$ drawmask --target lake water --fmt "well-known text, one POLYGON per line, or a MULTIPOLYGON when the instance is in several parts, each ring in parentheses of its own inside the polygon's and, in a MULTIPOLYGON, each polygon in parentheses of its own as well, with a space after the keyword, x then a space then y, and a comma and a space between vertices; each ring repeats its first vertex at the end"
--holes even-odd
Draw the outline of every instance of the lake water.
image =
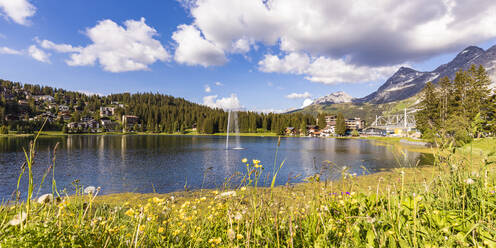
MULTIPOLYGON (((72 193, 74 188, 72 184, 77 179, 81 185, 101 186, 103 194, 126 192, 139 192, 143 193, 154 192, 162 193, 183 190, 185 186, 190 189, 221 187, 227 178, 246 171, 246 166, 241 163, 242 158, 259 159, 265 168, 264 175, 272 171, 277 144, 277 137, 240 137, 243 150, 225 150, 225 137, 215 136, 158 136, 146 135, 108 136, 74 135, 74 136, 51 138, 39 138, 34 168, 35 182, 40 182, 42 176, 52 159, 54 146, 60 142, 56 155, 55 177, 59 190, 66 188, 68 193, 72 193)), ((322 161, 332 161, 334 170, 326 172, 331 178, 336 178, 342 166, 347 166, 350 173, 364 174, 402 166, 429 163, 430 156, 391 146, 378 145, 373 141, 352 139, 314 138, 281 138, 277 164, 285 160, 285 164, 279 173, 276 183, 280 185, 288 182, 300 182, 306 177, 322 172, 322 161)), ((0 199, 8 200, 15 189, 21 166, 24 160, 23 148, 27 147, 31 138, 5 138, 0 138, 0 199)), ((41 194, 51 192, 51 171, 40 193, 41 194)), ((21 192, 26 192, 27 180, 22 180, 21 192)), ((234 184, 239 183, 240 176, 235 176, 230 180, 234 184)))

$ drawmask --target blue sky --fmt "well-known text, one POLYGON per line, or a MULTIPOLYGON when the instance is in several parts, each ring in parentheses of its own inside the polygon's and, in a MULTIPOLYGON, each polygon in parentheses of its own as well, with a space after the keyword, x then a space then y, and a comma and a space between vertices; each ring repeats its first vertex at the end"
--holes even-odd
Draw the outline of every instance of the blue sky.
POLYGON ((393 8, 384 0, 374 4, 389 6, 382 8, 373 8, 364 1, 358 1, 354 4, 323 0, 295 1, 221 0, 181 1, 151 0, 147 1, 85 0, 0 0, 0 78, 25 83, 34 83, 91 93, 104 94, 126 92, 159 92, 218 107, 241 106, 250 110, 282 110, 300 106, 306 98, 312 99, 342 90, 355 97, 362 97, 374 91, 400 66, 407 65, 419 70, 430 70, 450 60, 467 45, 477 45, 485 49, 496 43, 494 2, 483 3, 483 8, 467 7, 463 1, 451 1, 457 4, 448 6, 444 1, 420 1, 393 8), (357 8, 364 12, 360 15, 355 14, 357 8))

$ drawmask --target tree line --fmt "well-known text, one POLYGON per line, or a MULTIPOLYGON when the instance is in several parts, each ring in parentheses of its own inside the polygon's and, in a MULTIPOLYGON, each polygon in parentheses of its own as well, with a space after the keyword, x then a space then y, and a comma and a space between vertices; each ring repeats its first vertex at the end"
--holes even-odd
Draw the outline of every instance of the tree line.
MULTIPOLYGON (((139 124, 134 127, 136 131, 173 133, 178 132, 184 132, 188 129, 197 128, 198 132, 209 134, 227 131, 228 112, 222 109, 214 108, 188 101, 182 98, 178 98, 163 94, 155 93, 129 93, 113 94, 105 96, 91 95, 44 86, 18 83, 4 80, 0 80, 0 126, 4 126, 11 130, 18 131, 23 128, 33 131, 40 126, 38 122, 28 122, 24 120, 47 111, 57 114, 58 109, 47 109, 47 103, 41 104, 35 102, 32 98, 27 99, 26 95, 49 95, 54 97, 54 104, 68 106, 72 115, 71 121, 78 121, 85 117, 91 117, 98 120, 100 118, 99 111, 100 107, 111 106, 116 106, 114 119, 117 121, 121 120, 122 115, 135 115, 139 117, 139 124), (4 118, 8 115, 15 115, 21 117, 19 121, 8 121, 4 118), (20 105, 17 100, 28 100, 28 105, 20 105), (14 99, 6 99, 7 96, 14 99), (26 124, 30 128, 25 128, 26 124)), ((308 125, 316 123, 313 116, 308 114, 294 113, 289 114, 261 113, 249 111, 238 111, 238 120, 240 132, 273 132, 279 134, 283 134, 286 127, 291 126, 298 127, 303 124, 308 125)), ((63 121, 56 122, 51 124, 50 128, 60 130, 65 126, 63 121)))
POLYGON ((455 77, 452 81, 447 77, 441 78, 436 86, 429 81, 423 90, 419 110, 416 114, 416 121, 417 127, 421 132, 424 139, 433 141, 438 138, 446 139, 450 139, 457 145, 462 145, 477 137, 488 136, 493 136, 496 132, 496 97, 493 90, 490 87, 491 81, 484 67, 472 65, 468 70, 464 71, 461 70, 457 72, 455 77))

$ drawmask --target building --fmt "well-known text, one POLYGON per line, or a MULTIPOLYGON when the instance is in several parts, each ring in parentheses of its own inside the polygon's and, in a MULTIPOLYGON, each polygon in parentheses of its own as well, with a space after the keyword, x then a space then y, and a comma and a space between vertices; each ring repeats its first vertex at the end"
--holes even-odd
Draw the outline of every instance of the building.
POLYGON ((51 102, 55 101, 55 98, 49 95, 35 95, 30 97, 32 98, 36 101, 42 101, 51 102))
POLYGON ((336 126, 336 124, 337 116, 335 115, 328 115, 330 116, 325 116, 325 118, 327 126, 334 126, 332 127, 336 126))
POLYGON ((296 135, 296 129, 293 127, 287 127, 285 130, 285 135, 293 136, 296 135))
POLYGON ((123 115, 122 118, 122 125, 125 126, 132 126, 139 123, 139 117, 132 115, 123 115))
POLYGON ((345 121, 347 130, 362 130, 365 126, 365 121, 360 119, 361 118, 356 117, 355 118, 347 119, 345 121))
POLYGON ((113 116, 115 113, 115 108, 113 107, 100 107, 100 117, 113 116))
POLYGON ((326 126, 326 128, 322 129, 321 134, 321 136, 333 136, 335 132, 335 126, 331 126, 330 125, 326 126))
POLYGON ((69 109, 69 106, 65 105, 60 105, 59 107, 59 111, 60 111, 64 112, 69 111, 70 107, 69 109))

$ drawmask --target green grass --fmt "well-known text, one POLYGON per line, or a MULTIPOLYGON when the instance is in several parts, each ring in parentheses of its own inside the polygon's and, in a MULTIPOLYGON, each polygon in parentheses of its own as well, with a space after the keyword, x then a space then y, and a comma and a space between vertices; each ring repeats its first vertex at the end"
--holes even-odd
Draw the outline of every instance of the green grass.
MULTIPOLYGON (((358 177, 349 174, 346 168, 330 164, 321 168, 322 174, 332 171, 341 173, 341 180, 329 182, 322 181, 319 173, 307 179, 307 183, 269 188, 256 187, 257 182, 273 176, 267 173, 273 165, 262 166, 254 162, 238 164, 246 168, 243 183, 229 188, 165 194, 138 194, 130 193, 98 196, 82 194, 82 188, 77 188, 71 196, 63 196, 60 201, 44 204, 20 202, 0 206, 0 246, 5 247, 28 247, 39 246, 62 247, 496 247, 496 179, 495 168, 486 155, 473 159, 463 149, 435 151, 436 163, 431 167, 415 167, 401 168, 358 177), (7 223, 24 211, 29 213, 28 219, 17 225, 7 223)), ((478 140, 472 145, 486 153, 486 144, 494 144, 494 140, 478 140)))

